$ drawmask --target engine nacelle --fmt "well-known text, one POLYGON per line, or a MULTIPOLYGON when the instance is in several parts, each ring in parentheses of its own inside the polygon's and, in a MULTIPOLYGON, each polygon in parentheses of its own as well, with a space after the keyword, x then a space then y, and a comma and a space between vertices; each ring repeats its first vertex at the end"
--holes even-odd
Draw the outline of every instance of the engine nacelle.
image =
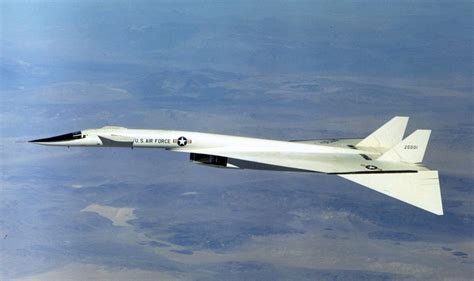
POLYGON ((238 168, 238 167, 228 163, 228 158, 219 156, 203 154, 194 153, 190 153, 190 160, 197 164, 202 164, 216 167, 225 168, 238 168))

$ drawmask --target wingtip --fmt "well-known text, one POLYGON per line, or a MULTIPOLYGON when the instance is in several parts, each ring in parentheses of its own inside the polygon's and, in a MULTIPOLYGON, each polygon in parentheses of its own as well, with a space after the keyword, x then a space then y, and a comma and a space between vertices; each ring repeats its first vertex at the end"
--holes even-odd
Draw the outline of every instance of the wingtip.
POLYGON ((444 215, 444 211, 442 207, 442 205, 440 209, 425 209, 428 211, 434 214, 439 216, 443 216, 444 215))

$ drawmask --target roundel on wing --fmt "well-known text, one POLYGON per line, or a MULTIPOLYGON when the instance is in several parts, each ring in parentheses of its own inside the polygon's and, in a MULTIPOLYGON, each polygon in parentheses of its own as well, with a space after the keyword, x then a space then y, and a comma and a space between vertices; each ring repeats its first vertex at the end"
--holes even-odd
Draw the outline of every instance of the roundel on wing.
POLYGON ((379 168, 377 166, 373 165, 366 165, 365 168, 369 170, 376 170, 379 168))
POLYGON ((178 142, 177 142, 179 146, 184 146, 188 143, 187 139, 183 136, 182 136, 178 138, 178 142))

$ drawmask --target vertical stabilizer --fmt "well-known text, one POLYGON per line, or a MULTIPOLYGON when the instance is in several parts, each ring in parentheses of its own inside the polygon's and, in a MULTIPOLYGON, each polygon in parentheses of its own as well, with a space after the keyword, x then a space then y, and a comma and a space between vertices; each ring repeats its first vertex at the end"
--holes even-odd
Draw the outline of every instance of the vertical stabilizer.
POLYGON ((401 142, 385 153, 380 157, 377 160, 383 161, 400 162, 417 163, 421 163, 423 159, 426 150, 430 135, 431 130, 417 130, 401 142))
POLYGON ((401 141, 402 141, 409 118, 410 117, 406 117, 396 116, 375 131, 356 145, 357 147, 361 147, 382 148, 386 150, 390 149, 401 141))

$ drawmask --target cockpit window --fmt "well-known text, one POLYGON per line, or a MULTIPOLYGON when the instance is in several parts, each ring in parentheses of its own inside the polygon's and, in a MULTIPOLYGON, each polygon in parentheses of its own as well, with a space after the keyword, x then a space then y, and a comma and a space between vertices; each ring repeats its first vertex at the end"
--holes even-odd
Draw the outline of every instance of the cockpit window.
POLYGON ((73 139, 80 139, 82 136, 81 131, 79 131, 71 133, 73 139))

